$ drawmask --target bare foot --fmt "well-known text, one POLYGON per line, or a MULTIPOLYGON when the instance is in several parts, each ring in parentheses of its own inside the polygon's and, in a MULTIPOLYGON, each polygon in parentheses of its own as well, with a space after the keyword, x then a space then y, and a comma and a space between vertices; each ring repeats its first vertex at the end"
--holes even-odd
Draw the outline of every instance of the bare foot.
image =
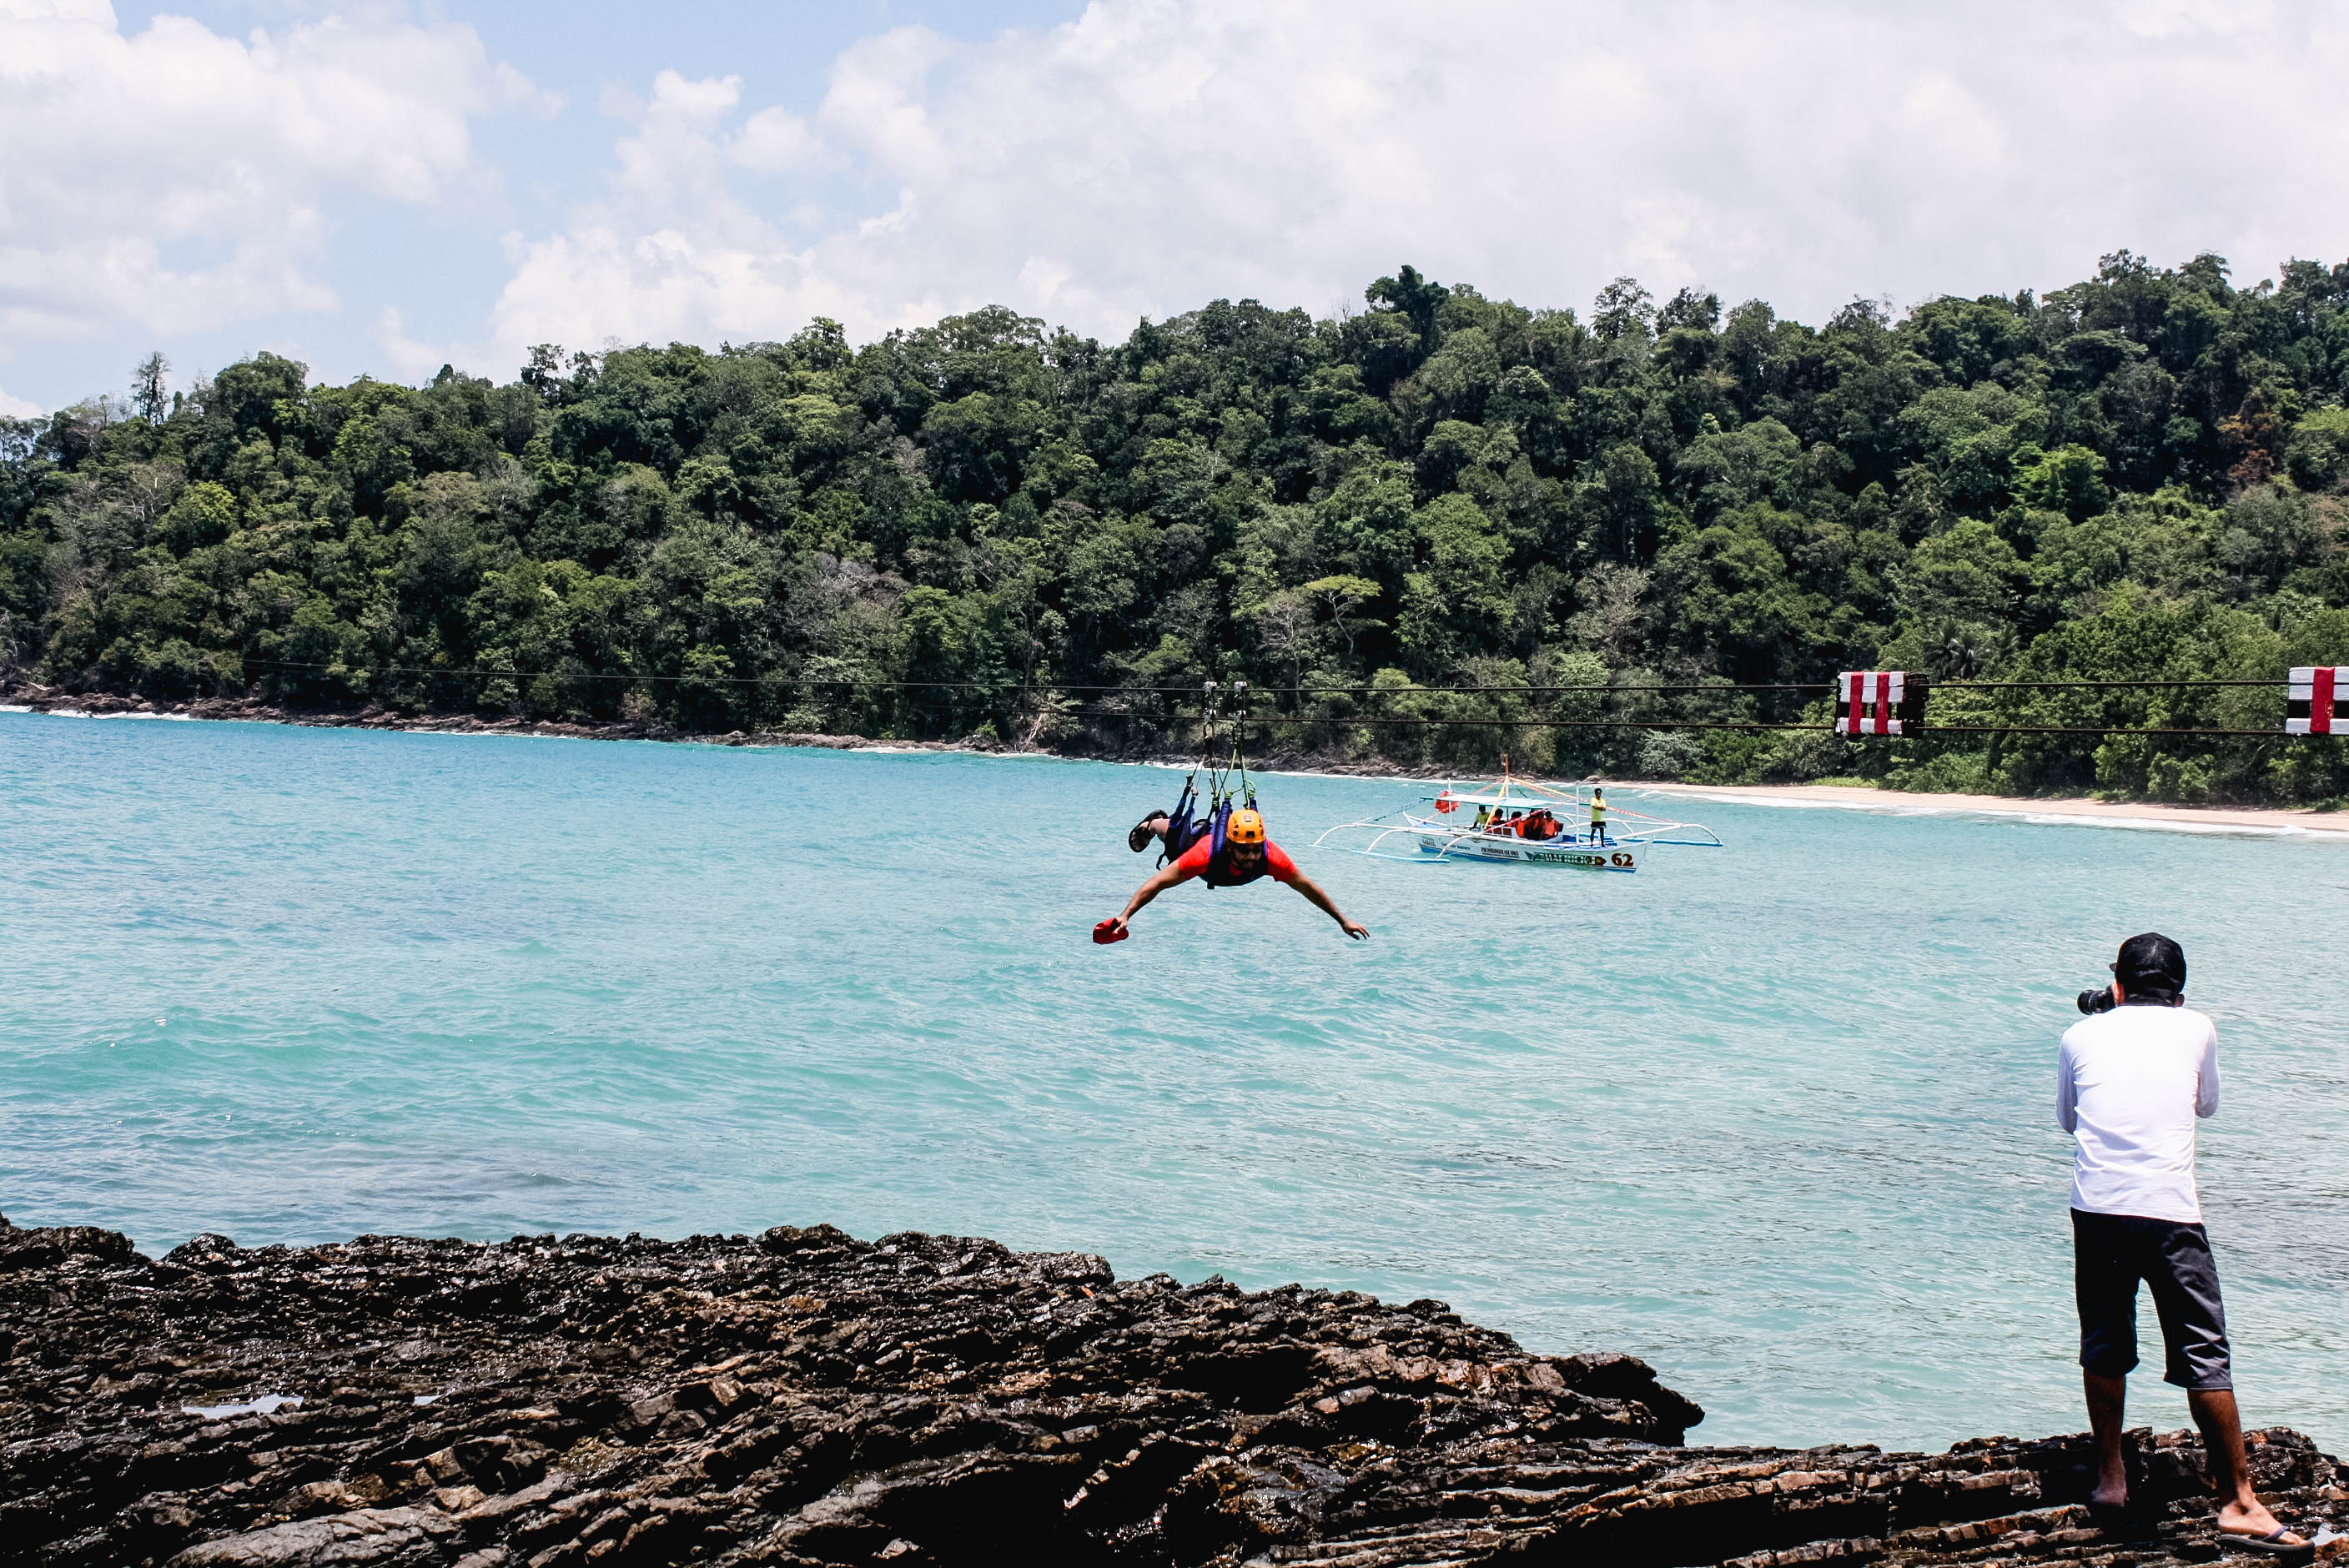
POLYGON ((2101 1509, 2115 1509, 2126 1507, 2127 1501, 2126 1482, 2101 1483, 2092 1491, 2089 1501, 2091 1506, 2101 1509))
MULTIPOLYGON (((2222 1536, 2265 1538, 2281 1530, 2280 1522, 2265 1506, 2255 1500, 2250 1503, 2230 1502, 2220 1508, 2217 1517, 2222 1536)), ((2295 1533, 2288 1532, 2276 1539, 2275 1545, 2283 1548, 2302 1548, 2308 1543, 2295 1533)))

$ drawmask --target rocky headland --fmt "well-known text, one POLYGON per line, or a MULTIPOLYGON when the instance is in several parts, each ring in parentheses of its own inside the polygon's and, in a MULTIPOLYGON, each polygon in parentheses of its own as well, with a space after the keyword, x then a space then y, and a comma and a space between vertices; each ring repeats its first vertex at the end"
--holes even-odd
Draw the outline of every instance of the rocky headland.
MULTIPOLYGON (((2092 1520, 2085 1439, 1977 1439, 1940 1455, 1683 1446, 1702 1412, 1623 1355, 1537 1356, 1427 1300, 1392 1306, 1357 1294, 1117 1277, 1095 1255, 1011 1253, 988 1241, 906 1233, 863 1243, 828 1226, 674 1241, 543 1235, 492 1244, 373 1237, 321 1248, 244 1248, 207 1234, 151 1261, 111 1231, 16 1228, 0 1226, 0 1560, 50 1564, 378 1564, 534 1568, 576 1563, 1309 1563, 1348 1568, 1508 1561, 1624 1564, 2206 1563, 2222 1557, 2191 1435, 2132 1434, 2132 1514, 2092 1520)), ((2334 1462, 2293 1432, 2255 1435, 2258 1482, 2279 1513, 2310 1537, 2349 1520, 2334 1462)))

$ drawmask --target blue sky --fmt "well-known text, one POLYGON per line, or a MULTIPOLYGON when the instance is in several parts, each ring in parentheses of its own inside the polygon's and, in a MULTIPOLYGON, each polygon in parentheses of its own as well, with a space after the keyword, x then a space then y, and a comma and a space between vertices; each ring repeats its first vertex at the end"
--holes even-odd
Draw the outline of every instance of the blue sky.
MULTIPOLYGON (((398 302, 410 329, 453 341, 472 328, 510 271, 497 244, 502 233, 558 229, 573 206, 594 196, 611 162, 615 121, 600 111, 605 93, 646 95, 656 69, 669 68, 690 79, 740 76, 745 102, 812 105, 822 100, 833 60, 856 41, 902 27, 926 27, 957 37, 987 39, 1016 28, 1041 31, 1081 13, 1081 4, 909 4, 871 0, 801 1, 700 0, 666 5, 564 4, 553 0, 503 0, 497 5, 357 8, 233 0, 223 5, 116 5, 122 31, 139 33, 158 15, 191 15, 216 32, 240 36, 256 26, 275 30, 335 14, 455 22, 477 33, 491 59, 508 64, 564 102, 559 112, 485 114, 471 126, 478 158, 492 176, 487 186, 444 205, 393 211, 355 194, 330 208, 336 236, 334 278, 338 294, 398 302)), ((810 199, 842 209, 887 194, 852 170, 801 172, 760 192, 767 201, 796 206, 810 199)), ((215 346, 231 359, 252 346, 231 329, 215 346)), ((363 360, 375 351, 364 329, 354 339, 363 360)))
MULTIPOLYGON (((506 277, 497 234, 557 228, 611 164, 611 121, 598 113, 606 88, 644 94, 660 65, 693 78, 738 74, 750 101, 817 102, 833 57, 854 42, 897 26, 926 26, 984 37, 1019 21, 1062 22, 1079 7, 963 7, 843 0, 835 5, 561 5, 545 0, 509 0, 491 7, 432 7, 432 15, 472 27, 489 54, 564 100, 560 112, 483 115, 470 127, 477 156, 492 175, 488 187, 436 208, 390 209, 355 191, 333 203, 337 293, 402 302, 415 327, 452 336, 469 327, 506 277)), ((226 5, 117 5, 122 31, 138 34, 160 13, 190 16, 229 36, 316 18, 335 8, 233 2, 226 5)), ((250 346, 232 334, 220 346, 232 356, 250 346)))
MULTIPOLYGON (((361 24, 454 25, 476 34, 489 59, 510 66, 562 103, 552 112, 526 108, 470 117, 472 175, 430 202, 388 202, 366 188, 323 190, 317 202, 327 230, 320 268, 336 297, 336 308, 235 312, 216 325, 160 332, 129 310, 100 314, 82 330, 52 340, 0 338, 0 410, 53 407, 127 383, 127 367, 160 346, 184 381, 264 346, 291 354, 338 380, 362 372, 415 380, 417 364, 391 365, 381 348, 378 316, 385 305, 399 310, 407 331, 457 346, 480 335, 485 313, 512 272, 501 237, 558 231, 575 206, 595 197, 612 165, 617 122, 605 113, 606 94, 645 96, 661 67, 692 79, 739 75, 748 101, 818 104, 835 58, 858 40, 912 26, 962 38, 989 39, 1013 29, 1044 30, 1081 14, 1081 3, 908 4, 904 1, 701 0, 677 5, 564 4, 555 0, 504 0, 497 5, 323 5, 257 0, 164 5, 125 2, 112 7, 120 35, 143 35, 159 16, 189 18, 211 32, 238 41, 340 17, 361 24)), ((890 194, 853 169, 825 169, 770 181, 756 194, 788 208, 813 202, 843 211, 890 194)), ((166 263, 182 268, 215 264, 236 247, 233 230, 165 235, 166 263)), ((512 368, 483 363, 468 366, 504 376, 512 368)))
POLYGON ((2063 284, 2122 246, 2168 263, 2216 249, 2250 282, 2289 256, 2349 254, 2349 41, 2332 7, 2266 0, 2126 0, 1893 8, 1853 0, 1540 0, 1433 8, 1399 0, 1119 0, 983 3, 460 4, 0 0, 0 412, 30 413, 125 385, 131 363, 160 346, 184 381, 263 346, 295 356, 322 377, 428 377, 440 363, 510 377, 529 343, 777 338, 825 314, 860 338, 990 302, 1106 335, 1223 295, 1331 312, 1358 306, 1363 284, 1402 262, 1534 304, 1582 306, 1613 275, 1633 273, 1661 295, 1691 284, 1815 321, 1857 294, 1893 301, 2063 284))

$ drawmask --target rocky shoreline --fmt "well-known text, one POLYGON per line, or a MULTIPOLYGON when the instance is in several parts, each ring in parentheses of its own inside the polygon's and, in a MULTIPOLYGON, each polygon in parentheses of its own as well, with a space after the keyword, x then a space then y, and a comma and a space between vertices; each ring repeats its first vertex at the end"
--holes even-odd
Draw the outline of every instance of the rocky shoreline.
MULTIPOLYGON (((196 719, 424 733, 492 735, 605 740, 645 740, 683 744, 1052 756, 1121 762, 1188 766, 1195 757, 1145 748, 1120 750, 1026 745, 973 737, 956 740, 888 740, 824 733, 785 731, 688 732, 655 721, 619 721, 599 724, 420 711, 374 702, 352 708, 306 708, 242 697, 202 697, 168 703, 104 692, 74 692, 26 682, 0 680, 0 708, 92 717, 196 719)), ((1371 778, 1448 779, 1456 776, 1456 768, 1273 750, 1257 760, 1258 770, 1294 770, 1371 778)))
POLYGON ((0 703, 33 712, 105 717, 178 718, 284 724, 316 727, 357 728, 409 732, 530 736, 566 738, 666 741, 711 744, 802 746, 850 749, 885 744, 905 748, 966 750, 979 748, 964 742, 878 742, 861 738, 792 732, 688 734, 653 721, 621 721, 600 725, 518 718, 491 718, 473 714, 418 711, 374 702, 352 708, 297 707, 246 697, 199 697, 171 703, 102 692, 75 692, 23 682, 0 684, 0 703))
MULTIPOLYGON (((1940 1455, 1682 1447, 1701 1411, 1629 1356, 1536 1356, 1426 1300, 1396 1307, 1357 1294, 1118 1278, 1098 1256, 1014 1253, 984 1240, 905 1233, 864 1243, 827 1226, 679 1241, 544 1235, 491 1244, 366 1236, 335 1247, 248 1249, 206 1235, 150 1261, 120 1234, 89 1228, 20 1229, 0 1222, 0 1558, 46 1564, 376 1564, 540 1568, 573 1563, 1312 1563, 1355 1568, 1513 1560, 1631 1563, 2206 1563, 2220 1557, 2191 1434, 2132 1434, 2137 1510, 2127 1521, 2091 1521, 2085 1439, 1978 1439, 1940 1455)), ((2349 1522, 2335 1463, 2293 1432, 2255 1435, 2260 1490, 2306 1535, 2349 1522)))

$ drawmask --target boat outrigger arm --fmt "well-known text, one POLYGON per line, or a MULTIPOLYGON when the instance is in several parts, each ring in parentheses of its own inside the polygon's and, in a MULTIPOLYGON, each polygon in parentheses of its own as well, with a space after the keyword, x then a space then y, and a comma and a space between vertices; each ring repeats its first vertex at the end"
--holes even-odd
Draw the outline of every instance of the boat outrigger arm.
POLYGON ((1409 809, 1329 829, 1314 841, 1315 847, 1328 846, 1381 859, 1423 863, 1456 860, 1544 865, 1624 872, 1635 872, 1649 846, 1724 847, 1716 834, 1700 824, 1668 820, 1609 802, 1604 810, 1604 828, 1592 832, 1589 796, 1577 787, 1547 786, 1505 774, 1496 781, 1455 787, 1448 784, 1425 800, 1432 813, 1409 809))

